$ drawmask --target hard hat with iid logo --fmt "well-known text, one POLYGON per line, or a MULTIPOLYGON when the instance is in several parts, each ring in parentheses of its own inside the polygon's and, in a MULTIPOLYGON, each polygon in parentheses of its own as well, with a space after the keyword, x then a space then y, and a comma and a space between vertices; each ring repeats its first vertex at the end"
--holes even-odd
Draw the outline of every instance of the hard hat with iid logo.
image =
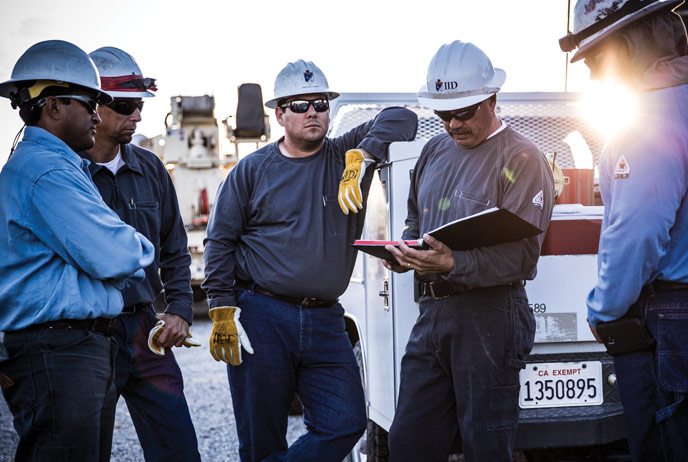
POLYGON ((417 94, 418 100, 421 104, 434 110, 445 111, 460 109, 468 107, 483 101, 500 90, 506 79, 506 74, 504 70, 494 67, 486 54, 474 44, 457 40, 449 44, 442 45, 433 57, 428 67, 426 83, 417 94))

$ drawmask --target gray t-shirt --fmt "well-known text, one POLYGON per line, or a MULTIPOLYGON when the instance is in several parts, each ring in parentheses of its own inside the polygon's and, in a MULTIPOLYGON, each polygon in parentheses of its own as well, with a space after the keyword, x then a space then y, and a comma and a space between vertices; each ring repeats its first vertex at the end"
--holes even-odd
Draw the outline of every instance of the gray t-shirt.
MULTIPOLYGON (((275 294, 296 298, 311 297, 322 299, 337 299, 347 287, 354 263, 356 254, 351 245, 361 232, 365 214, 365 207, 358 213, 345 215, 339 207, 337 198, 339 185, 344 168, 346 151, 358 147, 364 149, 379 160, 384 159, 389 142, 413 140, 416 132, 417 118, 414 112, 401 108, 387 108, 374 119, 337 138, 327 139, 317 153, 305 158, 289 158, 281 153, 276 142, 253 153, 240 161, 219 188, 208 227, 205 245, 206 279, 203 284, 211 307, 236 305, 233 283, 235 279, 253 282, 275 294)), ((364 205, 374 170, 368 168, 363 183, 364 205)))
MULTIPOLYGON (((407 229, 403 234, 403 239, 417 239, 424 233, 449 222, 496 206, 507 209, 541 229, 546 230, 550 221, 554 202, 554 190, 551 170, 544 156, 534 144, 508 126, 476 147, 468 149, 458 146, 447 133, 435 136, 425 145, 412 174, 408 203, 407 229)), ((454 269, 450 274, 424 275, 423 280, 448 280, 476 287, 487 287, 534 278, 541 245, 544 238, 543 234, 519 241, 465 251, 454 251, 454 269)))

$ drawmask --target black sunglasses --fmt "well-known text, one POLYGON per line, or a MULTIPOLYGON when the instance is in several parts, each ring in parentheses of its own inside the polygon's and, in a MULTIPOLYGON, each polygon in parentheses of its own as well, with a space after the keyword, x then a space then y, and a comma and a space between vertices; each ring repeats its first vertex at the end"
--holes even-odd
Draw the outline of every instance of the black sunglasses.
POLYGON ((480 103, 473 106, 463 109, 456 111, 442 111, 434 110, 434 112, 441 120, 445 122, 449 122, 453 119, 463 122, 470 120, 480 108, 481 104, 480 103))
POLYGON ((137 101, 133 99, 115 99, 114 101, 106 106, 119 114, 124 115, 130 115, 137 109, 141 112, 143 108, 144 101, 137 101))
POLYGON ((60 99, 66 100, 64 104, 69 104, 69 100, 76 100, 82 103, 87 109, 90 114, 94 114, 96 111, 98 103, 97 102, 97 98, 95 97, 83 95, 56 95, 55 98, 60 99))
POLYGON ((296 100, 280 105, 282 109, 290 108, 292 112, 297 113, 307 113, 311 104, 316 112, 326 112, 329 108, 329 101, 326 99, 317 99, 315 100, 296 100))

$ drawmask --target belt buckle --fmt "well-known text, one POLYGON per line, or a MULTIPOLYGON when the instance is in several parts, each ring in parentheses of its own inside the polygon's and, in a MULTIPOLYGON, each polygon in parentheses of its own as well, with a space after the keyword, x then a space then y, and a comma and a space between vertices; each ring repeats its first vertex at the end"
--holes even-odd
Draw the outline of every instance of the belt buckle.
POLYGON ((428 285, 430 292, 431 295, 434 300, 441 300, 449 298, 450 295, 438 296, 435 294, 435 290, 434 287, 439 283, 435 282, 428 282, 430 283, 425 283, 428 285))
POLYGON ((105 336, 109 336, 113 335, 116 329, 117 322, 116 318, 110 318, 110 319, 107 326, 105 336))
POLYGON ((307 308, 312 306, 312 302, 317 299, 310 297, 304 297, 302 301, 301 299, 300 305, 303 307, 307 308))
POLYGON ((93 324, 95 328, 97 321, 98 323, 98 319, 103 319, 103 321, 107 319, 107 321, 104 326, 104 328, 102 332, 105 336, 110 336, 115 332, 116 326, 116 318, 100 318, 96 318, 95 322, 93 324))

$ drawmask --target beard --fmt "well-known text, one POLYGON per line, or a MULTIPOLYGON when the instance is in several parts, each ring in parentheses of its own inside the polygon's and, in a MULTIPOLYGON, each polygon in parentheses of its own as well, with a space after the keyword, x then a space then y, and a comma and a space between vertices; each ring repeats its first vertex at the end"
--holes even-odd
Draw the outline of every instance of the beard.
POLYGON ((117 144, 128 144, 132 141, 133 137, 133 134, 118 134, 115 138, 117 144))

